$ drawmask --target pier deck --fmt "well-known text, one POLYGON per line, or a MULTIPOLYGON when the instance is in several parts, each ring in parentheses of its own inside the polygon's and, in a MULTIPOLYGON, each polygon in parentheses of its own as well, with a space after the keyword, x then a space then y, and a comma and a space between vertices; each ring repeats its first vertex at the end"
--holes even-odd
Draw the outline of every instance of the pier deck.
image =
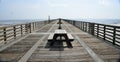
POLYGON ((69 33, 74 37, 74 41, 70 43, 72 43, 73 48, 68 48, 66 44, 66 42, 56 42, 53 47, 51 47, 49 46, 50 42, 49 43, 47 37, 48 39, 49 34, 53 33, 58 27, 59 25, 56 23, 59 21, 54 21, 42 27, 38 30, 35 32, 29 34, 19 39, 17 42, 10 46, 8 45, 9 47, 2 49, 4 48, 1 48, 0 55, 0 62, 33 62, 120 62, 120 49, 118 49, 107 43, 87 33, 82 31, 74 26, 62 20, 62 29, 66 30, 69 33))

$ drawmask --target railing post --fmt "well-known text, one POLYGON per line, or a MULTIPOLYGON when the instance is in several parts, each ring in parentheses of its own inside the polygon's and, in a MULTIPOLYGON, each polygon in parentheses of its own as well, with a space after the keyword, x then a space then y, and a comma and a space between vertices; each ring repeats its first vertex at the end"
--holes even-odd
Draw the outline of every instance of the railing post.
POLYGON ((38 26, 37 28, 37 23, 39 22, 35 22, 35 30, 37 30, 38 26))
POLYGON ((114 30, 113 35, 113 45, 115 45, 115 41, 116 33, 116 27, 114 27, 114 28, 113 32, 114 30))
POLYGON ((92 23, 89 23, 89 33, 93 35, 94 35, 94 25, 96 24, 92 23))
POLYGON ((28 27, 30 30, 30 34, 32 32, 31 27, 31 23, 29 23, 28 27))
POLYGON ((83 21, 83 31, 85 31, 85 26, 83 21))
POLYGON ((73 25, 75 26, 75 21, 73 21, 73 25))
POLYGON ((80 22, 80 29, 82 29, 82 22, 80 22))
POLYGON ((78 25, 81 30, 81 20, 79 25, 78 25))
POLYGON ((35 29, 34 23, 36 22, 33 22, 33 32, 35 29))
POLYGON ((6 32, 6 28, 3 29, 4 33, 3 31, 4 37, 4 41, 8 40, 7 39, 6 32))
POLYGON ((87 22, 85 22, 85 32, 87 32, 87 22))
POLYGON ((80 22, 80 28, 82 31, 82 22, 80 22))
POLYGON ((36 21, 34 24, 34 30, 36 30, 36 21))
POLYGON ((91 32, 91 23, 89 21, 89 30, 88 30, 90 34, 91 32))
POLYGON ((97 37, 99 37, 99 24, 97 24, 97 37))
POLYGON ((92 23, 91 26, 91 34, 94 35, 94 25, 96 24, 92 23))
POLYGON ((23 26, 21 25, 20 24, 21 28, 21 37, 23 34, 23 26))
POLYGON ((88 21, 86 24, 86 32, 88 32, 88 21))
POLYGON ((13 29, 14 33, 14 39, 16 39, 16 27, 14 25, 13 29))
POLYGON ((25 32, 28 33, 28 24, 25 24, 25 32))
POLYGON ((106 25, 104 25, 104 39, 103 37, 104 41, 106 37, 106 25))
POLYGON ((83 22, 81 22, 81 28, 83 31, 83 22))

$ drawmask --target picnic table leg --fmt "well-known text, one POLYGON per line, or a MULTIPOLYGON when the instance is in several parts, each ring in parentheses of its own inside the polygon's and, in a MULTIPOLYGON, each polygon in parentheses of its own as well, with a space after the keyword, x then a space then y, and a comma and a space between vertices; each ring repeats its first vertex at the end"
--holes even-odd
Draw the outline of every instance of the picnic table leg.
POLYGON ((66 41, 67 46, 72 48, 72 45, 70 41, 66 41))
POLYGON ((53 40, 52 42, 51 40, 50 46, 53 46, 58 36, 59 35, 54 35, 53 40))
POLYGON ((68 47, 72 47, 72 45, 67 36, 68 35, 64 35, 64 37, 66 41, 66 43, 68 47))

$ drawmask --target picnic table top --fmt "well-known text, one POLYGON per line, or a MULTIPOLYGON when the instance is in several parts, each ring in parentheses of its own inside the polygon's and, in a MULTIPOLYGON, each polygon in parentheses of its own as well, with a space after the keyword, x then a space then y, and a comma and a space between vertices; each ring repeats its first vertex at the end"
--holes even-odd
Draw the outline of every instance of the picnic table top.
POLYGON ((57 29, 59 30, 55 30, 55 34, 67 34, 66 30, 65 30, 57 29))

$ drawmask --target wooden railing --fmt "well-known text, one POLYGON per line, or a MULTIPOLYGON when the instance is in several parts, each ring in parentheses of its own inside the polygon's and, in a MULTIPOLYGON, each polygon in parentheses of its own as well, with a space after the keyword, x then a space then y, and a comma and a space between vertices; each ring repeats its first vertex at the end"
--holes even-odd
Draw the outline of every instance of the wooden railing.
POLYGON ((23 37, 22 36, 30 33, 41 28, 42 26, 47 24, 55 20, 50 20, 52 21, 47 22, 49 21, 44 21, 34 22, 22 24, 12 25, 1 27, 0 28, 0 43, 3 42, 4 42, 5 45, 7 42, 7 41, 12 40, 14 40, 19 37, 23 37))
POLYGON ((120 46, 120 26, 107 25, 105 24, 94 23, 81 21, 69 20, 63 19, 66 21, 70 23, 71 24, 72 24, 80 29, 93 35, 97 37, 110 42, 114 45, 116 45, 120 46))

